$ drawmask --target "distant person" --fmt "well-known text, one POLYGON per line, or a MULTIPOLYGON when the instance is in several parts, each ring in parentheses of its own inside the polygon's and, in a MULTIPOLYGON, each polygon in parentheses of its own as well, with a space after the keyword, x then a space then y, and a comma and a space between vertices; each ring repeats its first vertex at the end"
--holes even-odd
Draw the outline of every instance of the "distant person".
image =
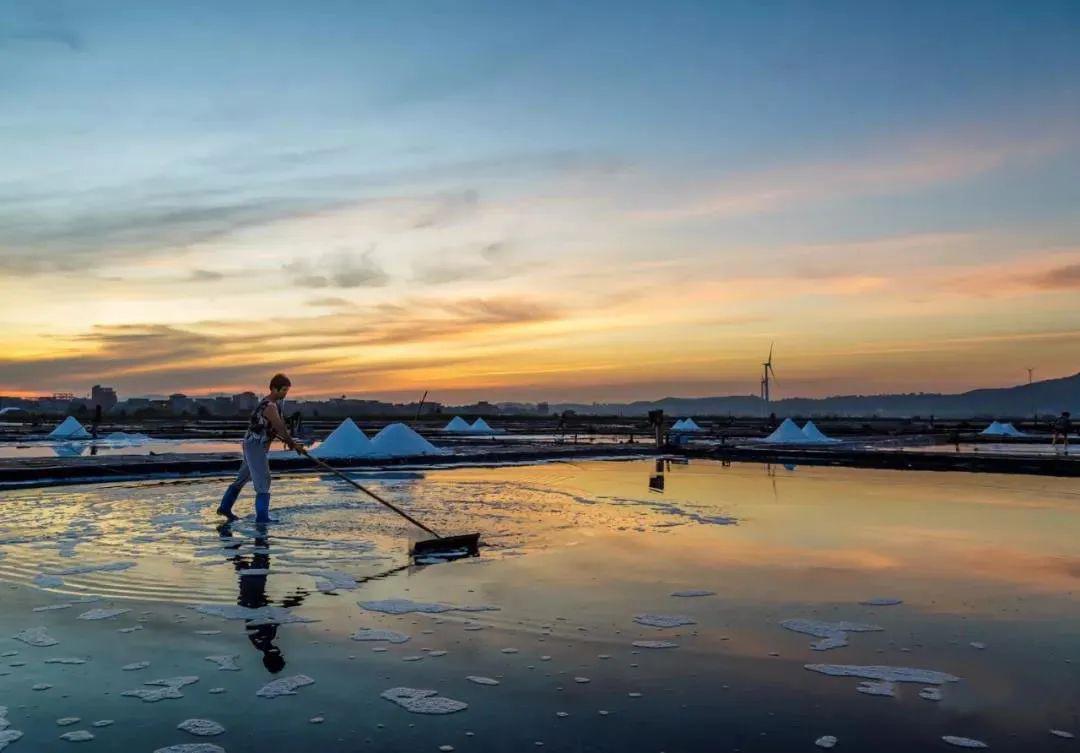
POLYGON ((249 424, 242 442, 243 461, 235 481, 228 487, 216 512, 231 521, 239 518, 231 510, 244 486, 250 479, 256 492, 255 501, 256 523, 276 522, 269 518, 270 490, 271 477, 268 462, 268 451, 273 439, 279 439, 287 446, 299 452, 303 447, 293 439, 282 417, 283 401, 291 386, 291 382, 284 374, 278 373, 271 379, 268 394, 262 398, 250 416, 249 424))
POLYGON ((1052 447, 1056 447, 1059 437, 1061 438, 1065 455, 1068 454, 1069 444, 1069 435, 1072 431, 1071 418, 1070 412, 1064 411, 1054 424, 1053 433, 1052 447))

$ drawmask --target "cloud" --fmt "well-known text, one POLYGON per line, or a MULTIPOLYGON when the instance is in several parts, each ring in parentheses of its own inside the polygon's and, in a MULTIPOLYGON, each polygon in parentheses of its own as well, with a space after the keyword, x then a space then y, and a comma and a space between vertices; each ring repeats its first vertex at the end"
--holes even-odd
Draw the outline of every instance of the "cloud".
POLYGON ((314 307, 322 307, 335 308, 348 307, 353 304, 344 298, 336 297, 319 297, 307 300, 306 305, 314 307))
POLYGON ((1055 268, 1031 277, 1030 282, 1034 287, 1053 290, 1061 290, 1080 289, 1080 263, 1074 263, 1055 268))
POLYGON ((504 242, 496 242, 483 245, 477 249, 450 251, 444 251, 434 258, 418 260, 413 266, 413 279, 418 282, 436 285, 464 281, 487 281, 505 279, 521 272, 529 266, 522 263, 514 264, 510 261, 511 252, 508 244, 504 242))
POLYGON ((373 259, 373 249, 362 253, 358 259, 349 251, 340 251, 322 256, 317 262, 298 260, 284 266, 284 270, 292 276, 293 284, 300 287, 319 288, 334 287, 338 288, 377 287, 385 286, 391 280, 385 270, 373 259))
POLYGON ((198 282, 205 282, 221 280, 226 276, 223 273, 211 270, 199 269, 193 270, 188 278, 189 281, 198 282))

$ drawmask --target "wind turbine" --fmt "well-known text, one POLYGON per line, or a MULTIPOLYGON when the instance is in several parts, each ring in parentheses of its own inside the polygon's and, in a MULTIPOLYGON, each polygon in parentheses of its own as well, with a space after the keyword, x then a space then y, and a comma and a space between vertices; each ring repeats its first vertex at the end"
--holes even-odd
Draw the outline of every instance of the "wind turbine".
POLYGON ((767 406, 770 401, 770 373, 773 380, 775 380, 775 372, 772 365, 773 343, 771 343, 769 354, 767 361, 762 364, 763 368, 763 375, 760 383, 761 391, 761 397, 767 406))

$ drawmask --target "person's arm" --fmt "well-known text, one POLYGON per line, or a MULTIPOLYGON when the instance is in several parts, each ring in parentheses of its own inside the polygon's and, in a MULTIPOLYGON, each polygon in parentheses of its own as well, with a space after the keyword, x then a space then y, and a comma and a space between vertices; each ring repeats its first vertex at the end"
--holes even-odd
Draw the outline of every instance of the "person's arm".
POLYGON ((264 410, 264 415, 274 431, 275 435, 285 443, 289 448, 296 449, 300 446, 291 436, 287 427, 274 403, 269 402, 264 410))

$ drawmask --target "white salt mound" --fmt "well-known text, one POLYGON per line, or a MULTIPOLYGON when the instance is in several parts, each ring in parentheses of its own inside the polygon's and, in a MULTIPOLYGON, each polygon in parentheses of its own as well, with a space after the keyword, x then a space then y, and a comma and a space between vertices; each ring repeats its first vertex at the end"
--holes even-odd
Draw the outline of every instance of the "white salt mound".
POLYGON ((807 444, 808 440, 796 423, 789 418, 786 418, 775 431, 762 441, 766 443, 795 444, 807 444))
POLYGON ((313 457, 325 459, 335 459, 364 457, 371 454, 371 441, 355 423, 351 418, 347 418, 323 441, 309 452, 313 457))
POLYGON ((177 729, 184 731, 197 736, 214 736, 222 734, 226 731, 223 725, 215 721, 207 719, 187 719, 177 725, 177 729))
POLYGON ((400 706, 411 713, 428 714, 448 714, 462 711, 468 708, 468 704, 457 700, 439 696, 437 691, 399 687, 383 691, 379 696, 400 706))
POLYGON ((302 687, 314 684, 315 680, 305 675, 296 675, 290 677, 280 678, 265 685, 256 692, 256 696, 264 698, 275 698, 281 696, 292 695, 296 695, 296 689, 302 687))
POLYGON ((92 437, 74 416, 69 416, 51 431, 48 437, 55 439, 88 439, 92 437))
POLYGON ((464 419, 459 416, 456 416, 443 427, 442 431, 449 433, 465 433, 469 431, 471 427, 464 419))
POLYGON ((947 735, 940 738, 945 742, 953 746, 971 749, 984 749, 990 747, 986 743, 975 739, 947 735))
POLYGON ((636 615, 632 618, 636 623, 652 627, 665 628, 676 627, 686 625, 696 624, 695 620, 687 616, 652 614, 645 613, 636 615))
POLYGON ((405 424, 401 423, 395 423, 383 428, 371 441, 371 454, 380 457, 405 457, 429 455, 440 455, 444 453, 405 424))

